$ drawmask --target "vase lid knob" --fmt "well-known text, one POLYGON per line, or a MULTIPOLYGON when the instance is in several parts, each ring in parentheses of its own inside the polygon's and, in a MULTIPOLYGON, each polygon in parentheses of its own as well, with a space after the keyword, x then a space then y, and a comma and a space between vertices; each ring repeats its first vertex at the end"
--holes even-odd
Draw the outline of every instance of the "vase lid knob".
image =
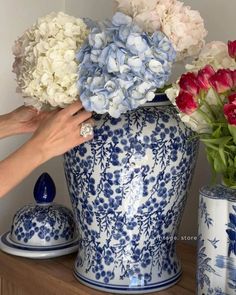
POLYGON ((56 188, 53 180, 49 174, 47 173, 43 173, 38 179, 34 187, 34 189, 33 193, 37 204, 47 204, 52 203, 55 197, 56 193, 56 188))

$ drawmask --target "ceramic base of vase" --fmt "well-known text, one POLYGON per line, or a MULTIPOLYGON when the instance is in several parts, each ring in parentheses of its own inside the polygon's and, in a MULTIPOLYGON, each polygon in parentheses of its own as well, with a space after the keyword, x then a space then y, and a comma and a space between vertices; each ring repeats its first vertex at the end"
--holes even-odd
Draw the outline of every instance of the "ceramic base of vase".
POLYGON ((82 276, 75 270, 74 271, 74 275, 79 282, 91 288, 96 289, 100 291, 107 292, 114 294, 144 294, 161 291, 169 288, 176 284, 180 281, 182 273, 182 272, 181 268, 180 271, 174 276, 165 280, 159 282, 144 286, 132 287, 133 286, 124 285, 102 284, 96 281, 91 280, 82 276))

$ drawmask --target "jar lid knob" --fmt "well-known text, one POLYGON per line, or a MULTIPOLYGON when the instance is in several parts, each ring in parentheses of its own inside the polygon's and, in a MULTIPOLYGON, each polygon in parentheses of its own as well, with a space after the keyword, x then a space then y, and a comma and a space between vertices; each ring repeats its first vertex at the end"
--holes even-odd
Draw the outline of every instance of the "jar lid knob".
POLYGON ((34 187, 34 192, 33 190, 34 197, 38 205, 39 204, 47 204, 52 203, 55 197, 56 193, 56 188, 53 180, 48 173, 43 173, 38 179, 34 187))

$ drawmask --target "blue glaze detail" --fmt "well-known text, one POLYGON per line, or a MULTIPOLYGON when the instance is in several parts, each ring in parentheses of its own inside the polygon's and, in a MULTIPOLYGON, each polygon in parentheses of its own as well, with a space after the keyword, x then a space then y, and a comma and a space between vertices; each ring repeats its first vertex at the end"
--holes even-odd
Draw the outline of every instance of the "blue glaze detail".
POLYGON ((207 210, 207 206, 205 201, 204 203, 204 198, 201 198, 200 201, 199 208, 200 218, 204 219, 204 223, 206 224, 208 228, 211 226, 213 226, 213 220, 210 216, 210 215, 207 210))
MULTIPOLYGON (((236 205, 231 207, 233 207, 233 212, 231 213, 229 213, 229 223, 227 224, 228 228, 226 230, 227 236, 228 234, 228 255, 229 257, 234 255, 236 259, 236 205)), ((236 277, 235 275, 235 279, 236 281, 236 277)))
POLYGON ((54 199, 56 194, 56 188, 54 182, 48 173, 43 173, 38 179, 35 185, 34 190, 34 197, 38 205, 39 204, 44 204, 53 202, 54 199))
POLYGON ((219 295, 228 295, 223 292, 221 288, 215 287, 217 288, 211 286, 211 282, 210 277, 213 275, 221 277, 220 276, 220 271, 219 273, 209 264, 212 260, 212 258, 208 257, 206 253, 206 249, 205 242, 201 235, 200 235, 198 239, 199 239, 198 248, 198 258, 197 277, 198 289, 199 293, 197 294, 202 294, 200 293, 201 291, 200 290, 204 288, 205 285, 209 287, 207 289, 209 293, 206 294, 219 295))
POLYGON ((75 217, 80 231, 79 251, 75 266, 78 275, 92 282, 95 282, 105 290, 111 292, 113 285, 124 286, 130 294, 130 279, 134 278, 132 288, 137 288, 141 281, 144 286, 155 285, 155 289, 160 288, 163 281, 171 281, 178 276, 181 270, 180 262, 176 254, 175 242, 195 164, 198 142, 194 140, 189 140, 193 134, 180 120, 173 106, 165 106, 155 107, 151 106, 141 108, 123 115, 117 119, 112 118, 108 115, 94 115, 95 124, 94 137, 92 141, 75 148, 64 155, 64 166, 75 217))

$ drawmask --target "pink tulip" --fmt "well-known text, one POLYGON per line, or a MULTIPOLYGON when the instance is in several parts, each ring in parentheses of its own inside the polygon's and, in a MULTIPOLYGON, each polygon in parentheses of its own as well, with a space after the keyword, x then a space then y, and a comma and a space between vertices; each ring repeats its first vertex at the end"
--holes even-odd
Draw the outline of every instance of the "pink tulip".
POLYGON ((231 70, 231 74, 233 82, 233 87, 236 87, 236 70, 232 71, 231 70))
POLYGON ((234 41, 228 41, 228 52, 230 56, 231 57, 235 59, 236 59, 236 40, 234 41))
POLYGON ((209 78, 210 78, 215 74, 215 70, 214 69, 211 65, 208 65, 206 66, 198 72, 197 79, 198 86, 201 88, 199 89, 208 90, 211 86, 209 82, 209 78))
POLYGON ((224 105, 224 114, 227 120, 230 125, 236 125, 236 104, 231 103, 233 104, 228 104, 224 105))
POLYGON ((236 93, 234 93, 228 96, 228 101, 233 104, 236 104, 236 93))
POLYGON ((215 89, 216 92, 220 94, 225 92, 229 90, 233 87, 233 84, 232 71, 231 71, 227 69, 219 69, 214 75, 209 78, 209 82, 211 86, 215 89))
POLYGON ((189 72, 187 73, 182 75, 179 82, 179 85, 181 89, 181 91, 190 93, 191 94, 195 96, 199 94, 200 89, 197 82, 197 76, 193 73, 189 72))
POLYGON ((176 99, 176 103, 180 111, 184 113, 189 115, 195 111, 198 107, 198 104, 194 96, 191 94, 187 92, 181 91, 177 97, 176 99))

